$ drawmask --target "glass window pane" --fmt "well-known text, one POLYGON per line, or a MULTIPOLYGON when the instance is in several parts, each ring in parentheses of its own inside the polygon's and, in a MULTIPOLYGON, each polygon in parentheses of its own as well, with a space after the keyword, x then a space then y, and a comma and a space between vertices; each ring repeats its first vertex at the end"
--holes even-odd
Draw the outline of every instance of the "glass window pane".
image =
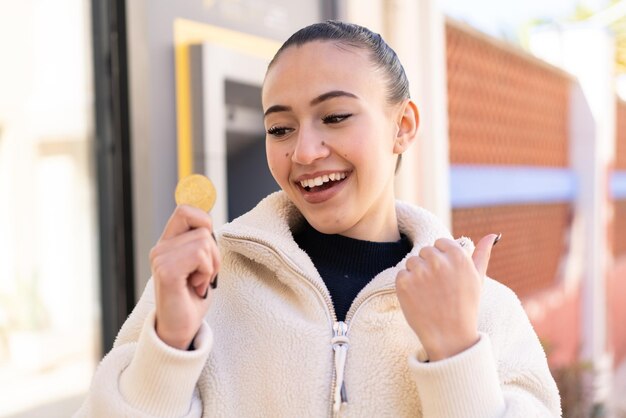
POLYGON ((0 2, 0 54, 3 58, 0 67, 0 98, 0 406, 0 417, 70 416, 83 399, 100 356, 100 308, 98 300, 97 228, 95 179, 92 124, 93 102, 90 17, 89 2, 85 0, 20 0, 20 2, 0 2))

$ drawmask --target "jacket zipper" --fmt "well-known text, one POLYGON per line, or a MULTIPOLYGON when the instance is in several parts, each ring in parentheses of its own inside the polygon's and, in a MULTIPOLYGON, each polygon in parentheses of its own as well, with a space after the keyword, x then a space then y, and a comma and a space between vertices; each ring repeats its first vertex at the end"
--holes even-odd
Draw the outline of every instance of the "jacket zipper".
POLYGON ((345 366, 349 344, 349 339, 347 335, 348 325, 342 321, 337 321, 334 325, 334 335, 331 342, 334 353, 334 377, 332 387, 332 417, 339 417, 342 409, 348 402, 344 378, 345 366))
POLYGON ((300 272, 289 263, 285 261, 288 257, 272 246, 269 242, 250 236, 235 236, 223 233, 222 238, 231 241, 238 241, 251 242, 264 247, 272 252, 280 262, 284 265, 294 274, 303 279, 314 289, 318 296, 327 306, 333 326, 333 336, 331 343, 334 354, 333 376, 331 382, 331 398, 329 417, 338 418, 348 401, 344 377, 349 341, 348 334, 352 320, 365 302, 374 297, 382 294, 395 292, 395 287, 382 288, 365 295, 359 294, 352 304, 346 316, 346 321, 337 321, 336 313, 331 299, 326 288, 322 286, 317 282, 300 272))
POLYGON ((334 353, 334 377, 332 386, 332 418, 339 418, 348 401, 347 392, 345 382, 345 369, 348 347, 349 349, 349 341, 348 332, 353 318, 366 301, 376 296, 387 293, 391 293, 396 290, 392 287, 387 287, 359 297, 354 301, 346 315, 346 321, 337 321, 334 325, 334 335, 332 341, 332 345, 334 353))

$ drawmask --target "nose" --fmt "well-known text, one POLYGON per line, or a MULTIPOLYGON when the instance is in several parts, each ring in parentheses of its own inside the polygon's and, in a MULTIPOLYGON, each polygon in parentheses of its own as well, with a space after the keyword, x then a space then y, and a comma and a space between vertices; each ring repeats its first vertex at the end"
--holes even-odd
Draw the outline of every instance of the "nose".
POLYGON ((305 129, 301 128, 299 131, 294 151, 292 154, 292 162, 304 165, 309 165, 319 159, 322 159, 328 156, 330 152, 322 137, 316 133, 313 129, 305 129))

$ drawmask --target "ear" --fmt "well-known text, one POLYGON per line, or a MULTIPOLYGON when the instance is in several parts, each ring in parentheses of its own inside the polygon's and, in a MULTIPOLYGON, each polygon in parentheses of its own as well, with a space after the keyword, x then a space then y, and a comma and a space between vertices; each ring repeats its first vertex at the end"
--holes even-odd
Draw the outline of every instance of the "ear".
POLYGON ((393 152, 399 154, 403 153, 412 144, 416 137, 419 124, 419 112, 415 103, 410 99, 406 99, 402 103, 399 109, 397 121, 398 130, 396 135, 393 152))

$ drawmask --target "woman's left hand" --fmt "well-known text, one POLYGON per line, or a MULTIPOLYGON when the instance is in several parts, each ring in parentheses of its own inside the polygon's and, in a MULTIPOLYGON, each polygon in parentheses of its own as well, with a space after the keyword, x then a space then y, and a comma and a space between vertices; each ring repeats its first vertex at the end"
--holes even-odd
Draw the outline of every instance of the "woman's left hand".
POLYGON ((486 272, 493 245, 497 235, 491 234, 481 238, 471 257, 456 241, 449 239, 438 239, 434 245, 422 248, 418 256, 410 257, 406 263, 406 269, 399 272, 396 279, 396 291, 404 316, 422 343, 430 361, 435 361, 450 357, 463 351, 475 344, 479 339, 477 327, 481 288, 486 272))

